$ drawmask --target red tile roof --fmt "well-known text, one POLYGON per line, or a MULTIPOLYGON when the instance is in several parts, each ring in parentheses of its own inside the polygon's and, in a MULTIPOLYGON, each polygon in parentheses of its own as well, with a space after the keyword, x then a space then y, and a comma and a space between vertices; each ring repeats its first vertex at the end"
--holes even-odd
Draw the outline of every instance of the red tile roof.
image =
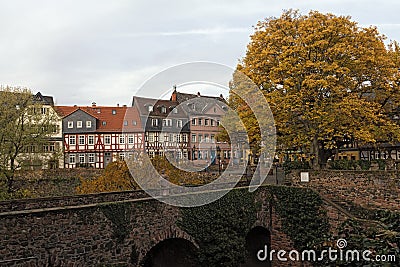
POLYGON ((97 132, 123 132, 133 131, 135 132, 142 131, 142 127, 140 118, 139 113, 136 108, 132 107, 128 107, 94 106, 55 106, 55 110, 60 116, 64 118, 68 116, 78 110, 82 110, 92 116, 98 120, 97 127, 97 132), (124 121, 127 121, 128 125, 124 127, 124 121), (133 125, 133 121, 136 121, 136 125, 133 125), (105 120, 106 124, 102 125, 105 120))

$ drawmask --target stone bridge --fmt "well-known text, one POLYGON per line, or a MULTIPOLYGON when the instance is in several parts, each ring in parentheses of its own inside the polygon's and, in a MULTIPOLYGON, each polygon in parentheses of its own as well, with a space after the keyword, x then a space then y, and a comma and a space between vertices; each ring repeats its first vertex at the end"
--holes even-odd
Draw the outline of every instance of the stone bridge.
MULTIPOLYGON (((167 205, 151 198, 142 191, 129 191, 75 196, 20 200, 0 202, 0 266, 147 266, 197 266, 193 261, 197 251, 205 244, 202 240, 188 233, 180 222, 186 209, 167 205)), ((266 244, 276 250, 282 249, 289 250, 293 249, 293 242, 282 230, 282 220, 272 206, 268 196, 269 186, 262 186, 253 194, 258 204, 250 227, 243 234, 243 242, 250 255, 241 266, 272 266, 270 263, 256 261, 256 252, 266 244)), ((339 216, 340 211, 328 207, 328 212, 335 221, 339 216)), ((249 192, 247 187, 238 187, 233 190, 249 192)), ((291 266, 307 266, 307 263, 296 262, 291 266)), ((248 207, 231 207, 241 211, 248 207)), ((273 262, 273 266, 280 266, 280 262, 273 262)), ((231 227, 234 232, 236 222, 231 227)), ((287 262, 281 266, 289 266, 287 262)))

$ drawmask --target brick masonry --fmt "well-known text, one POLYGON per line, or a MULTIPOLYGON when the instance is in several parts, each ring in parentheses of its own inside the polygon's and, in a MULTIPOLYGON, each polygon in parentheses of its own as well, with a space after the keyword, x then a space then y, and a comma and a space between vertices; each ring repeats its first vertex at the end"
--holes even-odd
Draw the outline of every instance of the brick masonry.
POLYGON ((379 209, 400 210, 400 171, 336 171, 330 170, 328 171, 308 171, 311 179, 308 183, 300 182, 300 171, 296 171, 289 174, 288 178, 294 186, 310 187, 316 190, 322 195, 330 199, 336 203, 350 211, 353 205, 369 209, 379 209))
MULTIPOLYGON (((96 266, 122 264, 126 266, 139 266, 143 259, 150 249, 163 240, 170 238, 183 238, 198 246, 193 238, 178 227, 176 222, 180 217, 179 208, 173 207, 148 198, 142 191, 126 191, 128 192, 94 194, 90 195, 21 200, 0 202, 0 265, 9 266, 96 266), (114 236, 113 223, 104 214, 97 204, 114 202, 121 201, 129 204, 131 212, 129 233, 121 244, 114 236)), ((275 212, 268 202, 266 186, 256 191, 261 204, 254 227, 263 226, 271 232, 271 249, 289 251, 293 249, 293 243, 287 235, 281 229, 281 219, 275 212)), ((326 207, 333 229, 337 227, 338 217, 345 218, 341 211, 327 205, 326 207)), ((309 263, 293 262, 274 262, 272 266, 310 266, 309 263)))

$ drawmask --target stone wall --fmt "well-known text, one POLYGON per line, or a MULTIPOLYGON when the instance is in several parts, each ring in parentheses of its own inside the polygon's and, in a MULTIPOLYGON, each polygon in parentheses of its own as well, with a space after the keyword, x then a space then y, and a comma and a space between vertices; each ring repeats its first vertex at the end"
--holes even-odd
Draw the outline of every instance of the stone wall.
POLYGON ((60 169, 40 170, 18 171, 16 173, 14 187, 17 189, 21 189, 26 192, 26 195, 32 197, 47 197, 58 196, 75 195, 75 189, 80 183, 80 178, 89 179, 96 177, 103 173, 104 169, 94 169, 76 168, 74 169, 60 169))
POLYGON ((400 172, 396 171, 335 171, 331 170, 327 171, 309 171, 310 178, 310 182, 300 182, 300 171, 291 172, 287 177, 291 181, 292 185, 306 187, 310 187, 316 190, 322 195, 330 199, 344 208, 350 211, 354 206, 358 206, 369 209, 381 209, 398 210, 400 206, 400 172))
MULTIPOLYGON (((146 197, 142 191, 129 191, 131 192, 108 193, 88 195, 31 200, 17 200, 9 202, 0 202, 0 262, 0 266, 101 266, 108 265, 139 266, 148 251, 160 241, 170 238, 183 238, 198 246, 193 238, 177 226, 177 221, 180 217, 180 209, 146 197), (129 209, 129 214, 120 219, 121 213, 108 215, 103 209, 113 206, 129 209), (127 218, 127 224, 119 224, 127 218), (110 205, 111 201, 120 201, 115 203, 110 205), (123 232, 126 226, 128 231, 123 232)), ((262 202, 254 226, 263 226, 271 232, 272 249, 289 251, 293 249, 293 244, 289 237, 282 231, 282 222, 268 201, 267 194, 268 187, 262 187, 256 191, 258 199, 262 202)), ((309 263, 291 262, 292 266, 309 266, 309 263)), ((287 262, 274 262, 274 266, 289 266, 287 262)))

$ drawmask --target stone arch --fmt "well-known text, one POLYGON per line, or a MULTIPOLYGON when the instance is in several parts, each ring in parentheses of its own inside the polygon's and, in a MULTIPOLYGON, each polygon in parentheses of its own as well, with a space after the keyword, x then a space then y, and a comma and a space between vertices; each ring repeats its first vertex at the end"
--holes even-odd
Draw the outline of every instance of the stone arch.
POLYGON ((161 231, 152 233, 149 237, 149 242, 145 242, 145 244, 141 243, 139 244, 135 244, 137 248, 138 251, 137 256, 137 262, 139 263, 143 262, 144 259, 151 249, 155 247, 158 244, 165 240, 172 239, 180 239, 188 241, 190 243, 197 249, 199 248, 198 244, 195 241, 191 236, 184 231, 179 228, 175 226, 171 226, 168 228, 164 229, 161 231))
POLYGON ((257 259, 257 254, 259 250, 264 250, 266 245, 268 254, 271 248, 271 233, 266 227, 262 226, 255 226, 247 233, 246 240, 246 248, 248 255, 245 263, 240 267, 256 267, 261 266, 265 267, 267 266, 271 266, 271 263, 268 258, 266 261, 261 261, 257 259))
POLYGON ((199 266, 196 259, 196 255, 197 247, 191 242, 186 239, 182 238, 168 238, 161 241, 154 246, 147 252, 145 256, 141 262, 141 266, 146 267, 197 267, 199 266))

